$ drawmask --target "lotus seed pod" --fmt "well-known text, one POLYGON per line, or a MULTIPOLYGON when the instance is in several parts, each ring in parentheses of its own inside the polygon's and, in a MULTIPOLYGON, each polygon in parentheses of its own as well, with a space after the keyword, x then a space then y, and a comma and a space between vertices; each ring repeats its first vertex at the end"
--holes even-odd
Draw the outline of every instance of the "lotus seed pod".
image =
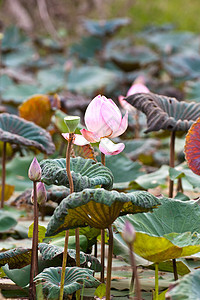
POLYGON ((41 169, 41 168, 35 156, 30 166, 28 171, 28 175, 29 179, 36 182, 36 181, 40 181, 42 172, 41 169))
POLYGON ((70 133, 74 133, 80 121, 80 117, 78 116, 68 116, 64 118, 64 121, 68 128, 69 132, 70 133))

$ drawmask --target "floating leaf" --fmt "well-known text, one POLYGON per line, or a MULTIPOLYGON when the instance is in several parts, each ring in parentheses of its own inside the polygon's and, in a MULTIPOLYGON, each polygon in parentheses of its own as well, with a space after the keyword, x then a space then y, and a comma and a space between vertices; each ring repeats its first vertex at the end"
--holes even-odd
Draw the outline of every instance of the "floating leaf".
POLYGON ((180 102, 173 98, 168 97, 151 93, 141 93, 133 95, 126 98, 128 102, 139 110, 146 114, 147 119, 147 123, 148 129, 144 132, 147 133, 153 131, 158 131, 161 129, 173 131, 187 131, 194 122, 196 121, 200 114, 200 104, 192 102, 191 103, 183 102, 185 101, 180 102))
POLYGON ((123 154, 119 153, 121 154, 116 155, 106 156, 106 165, 111 171, 114 177, 114 183, 124 182, 128 182, 135 179, 139 176, 143 174, 143 172, 141 170, 142 165, 140 163, 136 162, 134 162, 128 158, 123 154), (119 165, 120 167, 120 173, 119 170, 119 165), (123 177, 122 175, 123 173, 123 177))
POLYGON ((59 90, 64 88, 66 85, 66 80, 65 76, 66 74, 63 68, 57 67, 52 67, 54 68, 49 68, 44 70, 40 70, 37 75, 37 79, 39 83, 41 92, 44 93, 54 93, 59 90))
POLYGON ((91 34, 95 36, 104 36, 113 34, 120 28, 129 24, 130 20, 127 18, 115 18, 117 19, 107 20, 102 20, 98 21, 90 20, 85 20, 84 25, 87 31, 91 34))
MULTIPOLYGON (((84 159, 80 157, 75 158, 70 158, 70 167, 73 180, 74 184, 74 191, 80 191, 87 187, 90 188, 100 185, 107 189, 111 189, 113 184, 113 176, 110 170, 104 166, 100 163, 96 163, 90 159, 84 159)), ((63 158, 59 159, 49 159, 41 161, 40 165, 42 169, 42 180, 45 184, 49 185, 53 184, 58 185, 63 185, 69 187, 69 183, 66 171, 66 160, 63 158)))
POLYGON ((154 172, 148 173, 150 174, 145 174, 138 177, 133 181, 130 182, 129 186, 134 189, 138 188, 137 189, 142 187, 143 188, 147 190, 148 189, 157 187, 158 185, 162 185, 166 184, 166 179, 169 174, 169 166, 165 165, 162 166, 162 167, 154 172))
POLYGON ((81 41, 72 45, 70 48, 70 53, 73 54, 78 55, 79 58, 83 60, 87 60, 93 58, 96 53, 101 50, 102 46, 102 42, 101 38, 96 37, 92 36, 87 36, 89 37, 82 37, 81 41))
POLYGON ((185 151, 186 159, 190 168, 195 174, 200 175, 200 144, 199 140, 200 136, 200 118, 198 118, 198 119, 191 127, 186 137, 185 151))
POLYGON ((151 214, 149 213, 138 214, 134 216, 127 216, 118 218, 115 222, 116 227, 121 233, 126 220, 129 220, 133 225, 136 231, 136 239, 134 243, 134 251, 139 255, 148 260, 155 262, 159 262, 193 254, 200 251, 200 224, 195 220, 199 219, 200 213, 199 205, 197 201, 182 201, 164 198, 161 201, 162 205, 155 210, 151 214))
POLYGON ((12 249, 5 252, 0 253, 0 267, 6 265, 4 264, 8 264, 10 269, 20 269, 30 264, 31 262, 31 253, 32 253, 31 249, 25 249, 21 247, 17 247, 19 248, 12 249))
POLYGON ((123 49, 123 51, 121 51, 113 49, 110 54, 109 57, 115 64, 123 70, 127 71, 131 71, 141 67, 145 68, 144 67, 152 63, 154 63, 158 62, 158 56, 152 51, 147 47, 143 46, 135 46, 129 49, 123 49))
POLYGON ((77 68, 72 70, 69 74, 67 84, 68 89, 72 92, 81 93, 88 95, 90 95, 95 92, 102 88, 104 88, 110 84, 113 84, 117 79, 118 78, 115 72, 111 71, 111 70, 95 66, 85 66, 77 69, 77 68))
MULTIPOLYGON (((65 272, 64 292, 64 296, 70 295, 82 288, 96 287, 101 283, 98 280, 93 277, 93 271, 88 269, 75 267, 66 267, 65 272)), ((51 267, 51 268, 46 269, 34 278, 36 282, 41 281, 43 286, 43 292, 47 295, 48 299, 58 299, 59 297, 60 290, 61 272, 61 268, 55 268, 51 267)))
POLYGON ((200 279, 200 270, 198 270, 185 276, 179 280, 174 284, 170 286, 169 290, 166 292, 165 299, 174 300, 187 300, 191 299, 191 300, 195 299, 199 299, 200 291, 200 287, 199 283, 200 279))
MULTIPOLYGON (((21 84, 16 84, 12 83, 14 84, 8 86, 8 88, 4 91, 3 92, 1 96, 5 103, 6 102, 13 102, 18 105, 19 104, 20 104, 26 99, 30 97, 34 94, 39 92, 38 88, 36 85, 26 84, 25 83, 21 84)), ((20 54, 21 56, 21 53, 20 54)))
POLYGON ((4 232, 10 229, 16 225, 17 223, 17 221, 12 216, 11 217, 9 213, 4 210, 0 210, 0 232, 4 232))
POLYGON ((28 40, 27 36, 23 34, 20 30, 20 29, 15 26, 11 26, 7 28, 5 30, 1 46, 3 51, 14 50, 19 48, 28 40))
POLYGON ((187 45, 190 45, 191 41, 195 38, 194 34, 190 32, 165 32, 161 31, 163 32, 157 32, 149 34, 148 31, 146 35, 143 35, 144 38, 158 49, 163 52, 167 53, 176 51, 183 47, 187 45))
POLYGON ((45 153, 50 154, 54 152, 55 148, 50 135, 47 131, 38 126, 31 122, 25 120, 15 115, 8 114, 3 112, 0 116, 0 141, 6 142, 23 145, 23 146, 34 147, 45 153))
POLYGON ((53 113, 51 106, 50 98, 46 95, 38 94, 40 95, 35 95, 29 99, 25 101, 22 105, 19 106, 19 115, 20 117, 33 122, 39 126, 45 128, 50 124, 53 113))
POLYGON ((196 53, 189 54, 185 53, 187 54, 176 54, 167 59, 164 65, 165 69, 171 76, 180 79, 185 80, 198 79, 200 75, 200 55, 196 53))
POLYGON ((89 226, 102 229, 106 228, 113 223, 113 222, 120 214, 135 213, 146 211, 148 211, 160 204, 159 203, 158 199, 149 193, 138 191, 130 193, 119 193, 116 191, 107 191, 103 189, 86 189, 81 192, 72 194, 65 198, 57 208, 51 218, 47 228, 46 236, 54 235, 66 229, 89 226))
MULTIPOLYGON (((5 184, 4 200, 5 201, 7 201, 12 195, 14 191, 15 187, 12 185, 5 184)), ((0 186, 0 199, 1 201, 1 196, 2 186, 0 186)))

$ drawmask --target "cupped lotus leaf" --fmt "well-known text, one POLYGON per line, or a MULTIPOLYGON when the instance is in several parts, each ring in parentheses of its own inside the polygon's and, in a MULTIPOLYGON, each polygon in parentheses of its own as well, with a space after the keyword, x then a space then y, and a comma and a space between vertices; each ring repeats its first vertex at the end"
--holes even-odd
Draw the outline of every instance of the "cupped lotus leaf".
POLYGON ((150 93, 139 93, 130 96, 126 98, 127 102, 139 110, 146 114, 147 119, 147 123, 148 129, 144 132, 147 133, 153 131, 158 131, 161 129, 172 131, 182 131, 186 132, 190 127, 198 118, 200 114, 200 104, 192 102, 191 103, 183 102, 185 101, 179 102, 177 99, 161 95, 150 93))
POLYGON ((147 192, 139 191, 126 194, 115 191, 107 191, 103 189, 86 189, 81 192, 72 194, 65 198, 56 209, 47 227, 46 236, 54 235, 64 230, 79 227, 84 227, 88 225, 95 228, 104 229, 111 225, 120 214, 148 211, 160 204, 157 198, 147 192))
POLYGON ((198 118, 198 119, 191 127, 187 135, 186 134, 185 152, 185 156, 187 161, 190 168, 195 174, 200 175, 200 118, 198 118))
MULTIPOLYGON (((79 157, 75 158, 70 158, 70 167, 74 185, 74 191, 78 192, 86 188, 92 188, 98 185, 102 185, 106 189, 111 189, 113 184, 113 176, 111 172, 108 168, 104 166, 100 163, 96 163, 90 159, 86 159, 79 157)), ((42 180, 45 184, 49 185, 53 184, 58 185, 63 185, 69 188, 69 183, 66 170, 66 159, 61 158, 59 159, 49 159, 41 161, 40 164, 42 171, 42 180)))
MULTIPOLYGON (((64 297, 72 294, 78 290, 84 287, 85 288, 97 287, 100 283, 97 279, 93 277, 93 271, 85 268, 71 267, 66 267, 65 271, 64 292, 64 297)), ((49 267, 51 268, 46 269, 34 278, 36 282, 41 282, 43 286, 43 291, 45 295, 47 295, 48 299, 59 299, 60 288, 61 274, 61 267, 56 267, 58 268, 49 267)))
POLYGON ((159 262, 184 256, 193 254, 200 251, 200 224, 195 220, 198 220, 200 216, 200 208, 198 202, 193 200, 184 202, 183 201, 164 198, 161 201, 162 205, 155 210, 151 214, 149 213, 138 214, 133 216, 129 215, 129 216, 120 217, 114 222, 119 232, 122 232, 126 220, 130 221, 136 230, 136 239, 134 243, 134 249, 137 254, 148 260, 155 262, 159 262))
POLYGON ((200 299, 199 297, 200 293, 200 284, 199 286, 200 278, 200 270, 196 270, 196 271, 189 274, 185 276, 176 282, 174 285, 170 286, 169 290, 166 292, 165 299, 174 300, 196 300, 200 299))
POLYGON ((20 247, 19 247, 0 253, 0 267, 6 265, 4 264, 8 264, 9 265, 9 269, 20 269, 30 264, 31 262, 31 255, 32 251, 31 249, 27 249, 20 247))
POLYGON ((33 147, 38 149, 42 152, 49 154, 51 154, 54 152, 55 148, 50 135, 47 131, 31 122, 25 120, 15 115, 10 114, 6 113, 2 113, 0 116, 0 141, 7 142, 17 144, 29 147, 33 147))
MULTIPOLYGON (((61 256, 63 255, 64 247, 57 246, 49 244, 44 243, 40 243, 38 246, 39 249, 43 260, 51 260, 55 258, 57 256, 61 256)), ((80 263, 82 267, 88 267, 96 272, 102 271, 101 270, 101 265, 97 258, 96 258, 91 255, 83 253, 85 252, 80 251, 80 263), (90 268, 89 266, 90 264, 90 268)), ((76 264, 76 250, 74 249, 68 249, 67 252, 68 253, 67 258, 67 264, 71 266, 75 266, 76 264)))
POLYGON ((41 94, 39 94, 33 96, 27 100, 21 105, 19 107, 19 115, 20 117, 33 122, 39 126, 45 128, 50 124, 52 115, 53 115, 53 111, 51 107, 51 104, 49 96, 41 94))
POLYGON ((129 25, 130 21, 128 18, 115 18, 117 19, 107 20, 102 20, 98 21, 94 20, 85 20, 84 25, 87 31, 91 34, 95 36, 104 36, 113 34, 119 29, 123 26, 129 25))

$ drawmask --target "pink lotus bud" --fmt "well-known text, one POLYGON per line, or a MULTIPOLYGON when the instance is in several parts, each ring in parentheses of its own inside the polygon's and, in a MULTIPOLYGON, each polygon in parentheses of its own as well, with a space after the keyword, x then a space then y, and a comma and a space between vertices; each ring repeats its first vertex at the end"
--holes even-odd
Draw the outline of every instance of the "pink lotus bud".
POLYGON ((136 237, 135 229, 134 228, 132 224, 128 221, 126 221, 123 232, 122 231, 122 236, 124 240, 127 244, 132 244, 134 241, 136 237))
POLYGON ((28 171, 28 175, 29 179, 36 182, 36 181, 40 181, 42 172, 41 169, 41 168, 35 156, 30 166, 28 171))
MULTIPOLYGON (((37 186, 37 201, 39 205, 44 204, 47 200, 47 195, 44 183, 40 182, 39 182, 37 186)), ((32 190, 31 202, 34 203, 34 197, 33 192, 32 190)))

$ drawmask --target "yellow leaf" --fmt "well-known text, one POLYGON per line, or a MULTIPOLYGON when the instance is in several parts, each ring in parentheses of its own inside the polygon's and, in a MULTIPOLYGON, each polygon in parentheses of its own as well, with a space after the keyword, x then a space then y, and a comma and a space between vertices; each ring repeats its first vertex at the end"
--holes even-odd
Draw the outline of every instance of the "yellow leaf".
MULTIPOLYGON (((14 191, 15 187, 12 185, 5 184, 4 200, 5 201, 9 200, 9 199, 12 195, 14 191)), ((2 186, 0 186, 0 199, 1 201, 1 196, 2 186)))
POLYGON ((45 128, 50 124, 51 118, 53 114, 53 111, 51 107, 51 103, 49 98, 47 95, 37 94, 39 95, 35 95, 23 103, 19 108, 19 116, 29 121, 31 121, 40 126, 44 128, 45 128))

